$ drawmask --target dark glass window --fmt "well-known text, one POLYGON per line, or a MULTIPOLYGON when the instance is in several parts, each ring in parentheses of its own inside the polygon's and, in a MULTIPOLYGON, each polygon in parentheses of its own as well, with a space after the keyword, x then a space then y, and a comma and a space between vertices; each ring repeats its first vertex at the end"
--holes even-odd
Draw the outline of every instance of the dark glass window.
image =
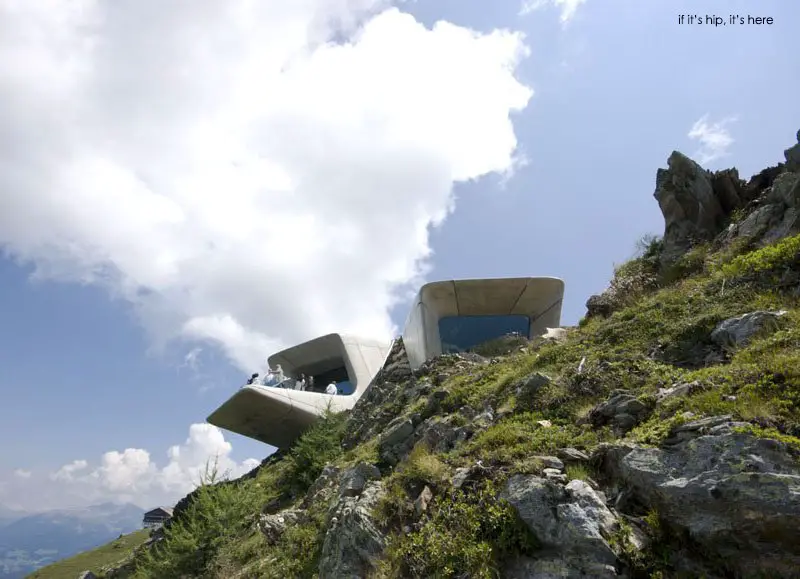
POLYGON ((523 315, 496 315, 494 316, 455 316, 440 318, 439 323, 439 329, 443 353, 453 353, 466 351, 479 345, 512 333, 520 334, 527 337, 529 333, 530 319, 523 315))
POLYGON ((338 383, 337 385, 340 394, 345 395, 349 395, 353 393, 354 387, 350 381, 346 380, 338 383))

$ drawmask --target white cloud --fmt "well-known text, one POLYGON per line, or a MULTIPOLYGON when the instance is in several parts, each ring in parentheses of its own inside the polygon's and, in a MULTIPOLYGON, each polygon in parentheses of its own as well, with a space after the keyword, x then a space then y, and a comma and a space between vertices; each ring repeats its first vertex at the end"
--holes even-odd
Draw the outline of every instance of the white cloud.
MULTIPOLYGON (((178 337, 216 343, 236 365, 249 372, 274 349, 333 330, 388 337, 392 330, 388 311, 409 284, 417 284, 430 254, 428 228, 443 221, 453 207, 452 184, 513 170, 517 142, 509 114, 525 108, 533 92, 514 77, 515 65, 527 54, 521 35, 503 30, 482 34, 441 21, 431 29, 381 0, 230 1, 162 2, 155 0, 75 0, 71 2, 0 2, 0 246, 20 260, 34 262, 37 277, 100 284, 132 303, 156 345, 178 337)), ((143 455, 113 457, 135 470, 143 455)))
POLYGON ((733 116, 725 118, 717 122, 713 123, 708 123, 708 115, 706 114, 695 122, 687 135, 691 139, 699 142, 700 147, 694 155, 698 157, 698 162, 703 165, 723 157, 727 156, 729 147, 734 143, 734 139, 730 134, 728 130, 727 125, 736 121, 737 117, 733 116))
POLYGON ((80 459, 82 460, 77 460, 63 466, 55 472, 51 474, 51 479, 55 481, 71 481, 75 479, 75 473, 85 470, 88 466, 88 461, 80 459))
POLYGON ((523 0, 519 15, 523 16, 544 8, 553 7, 560 9, 560 20, 563 25, 567 25, 574 17, 580 5, 584 4, 587 0, 523 0))
POLYGON ((16 470, 11 478, 0 483, 0 503, 13 503, 27 509, 48 509, 95 504, 107 501, 132 502, 144 507, 160 504, 172 504, 195 488, 202 478, 207 465, 216 461, 220 474, 235 478, 253 469, 261 461, 251 458, 238 463, 231 456, 232 446, 217 427, 207 424, 192 424, 189 429, 189 434, 183 444, 171 446, 165 454, 166 461, 159 465, 145 449, 128 448, 122 451, 113 450, 105 453, 96 464, 92 465, 86 460, 76 460, 63 466, 45 478, 37 478, 27 471, 16 470))

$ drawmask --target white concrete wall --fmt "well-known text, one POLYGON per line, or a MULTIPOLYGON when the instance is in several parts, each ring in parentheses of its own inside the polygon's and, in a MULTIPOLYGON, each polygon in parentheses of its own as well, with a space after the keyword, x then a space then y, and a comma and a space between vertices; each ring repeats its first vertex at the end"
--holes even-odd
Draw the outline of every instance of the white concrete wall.
POLYGON ((411 367, 415 369, 442 352, 438 323, 440 319, 449 316, 510 315, 525 315, 531 320, 529 338, 544 334, 547 327, 559 327, 564 289, 564 282, 558 278, 541 277, 537 278, 510 278, 442 281, 427 284, 421 288, 412 305, 403 334, 403 340, 411 367))
POLYGON ((208 423, 277 447, 287 447, 310 426, 328 408, 335 412, 351 409, 383 365, 390 352, 392 343, 363 339, 335 334, 330 334, 274 354, 268 360, 273 369, 279 363, 286 373, 293 373, 294 369, 314 361, 338 357, 342 358, 355 391, 350 395, 335 395, 250 385, 241 388, 207 418, 208 423))

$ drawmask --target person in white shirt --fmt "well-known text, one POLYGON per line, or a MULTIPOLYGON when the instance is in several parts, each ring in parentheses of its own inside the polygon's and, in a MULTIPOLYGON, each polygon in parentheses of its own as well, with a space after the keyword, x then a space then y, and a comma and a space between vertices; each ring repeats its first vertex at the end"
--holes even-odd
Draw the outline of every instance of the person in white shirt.
POLYGON ((338 392, 338 390, 335 382, 331 382, 326 388, 326 394, 332 395, 336 395, 338 392))

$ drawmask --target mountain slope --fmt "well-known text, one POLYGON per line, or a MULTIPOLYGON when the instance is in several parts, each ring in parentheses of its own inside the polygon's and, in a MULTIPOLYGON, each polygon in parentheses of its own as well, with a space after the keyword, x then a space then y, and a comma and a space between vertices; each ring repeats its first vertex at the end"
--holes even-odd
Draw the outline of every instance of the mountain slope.
POLYGON ((29 575, 29 579, 75 579, 81 573, 85 571, 91 571, 98 574, 106 567, 113 566, 129 558, 135 550, 147 541, 150 536, 150 529, 142 529, 118 538, 102 546, 59 561, 37 570, 29 575))
POLYGON ((467 354, 442 356, 411 372, 400 340, 368 391, 350 413, 327 416, 287 451, 270 457, 248 476, 236 481, 210 481, 177 504, 172 522, 132 562, 108 577, 318 577, 510 577, 796 577, 800 564, 800 277, 800 143, 785 152, 786 162, 742 182, 735 170, 710 173, 676 151, 657 175, 655 196, 665 216, 665 236, 645 241, 640 256, 617 268, 607 292, 589 299, 587 317, 575 328, 565 328, 528 342, 511 336, 467 354))
POLYGON ((0 578, 7 579, 19 577, 37 568, 57 560, 106 543, 113 538, 141 527, 143 509, 131 504, 119 505, 107 503, 85 508, 48 511, 25 516, 0 527, 0 578))

